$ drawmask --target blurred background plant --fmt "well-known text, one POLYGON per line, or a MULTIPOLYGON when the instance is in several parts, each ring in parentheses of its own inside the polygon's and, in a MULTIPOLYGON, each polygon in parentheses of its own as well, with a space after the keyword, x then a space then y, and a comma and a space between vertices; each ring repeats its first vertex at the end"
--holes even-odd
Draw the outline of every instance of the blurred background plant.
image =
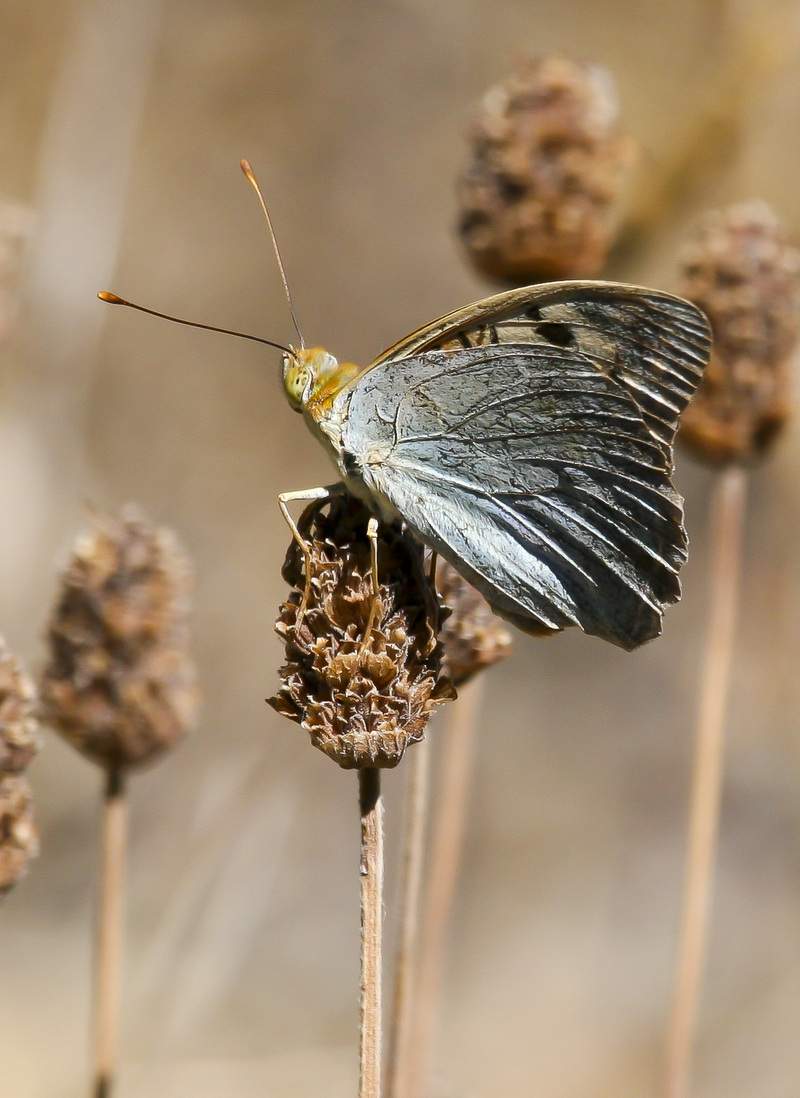
POLYGON ((127 505, 118 516, 92 513, 90 529, 79 534, 63 574, 47 629, 48 657, 41 678, 41 709, 44 722, 102 770, 103 807, 100 879, 95 917, 93 1098, 110 1098, 115 1090, 125 912, 124 892, 128 826, 127 785, 130 771, 153 762, 175 747, 194 724, 198 698, 196 674, 188 653, 187 616, 191 569, 170 530, 153 528, 134 506, 127 505))
MULTIPOLYGON (((248 155, 271 202, 303 331, 341 357, 363 362, 416 325, 485 294, 486 282, 468 270, 457 240, 454 190, 473 107, 507 71, 515 51, 565 54, 605 64, 616 80, 621 127, 640 150, 619 209, 620 233, 605 275, 677 290, 677 253, 700 212, 760 196, 798 240, 798 21, 793 3, 553 3, 483 0, 473 4, 271 3, 78 0, 69 5, 0 4, 0 120, 5 143, 0 194, 34 213, 15 293, 19 313, 0 363, 0 630, 28 666, 42 665, 45 614, 85 499, 115 511, 129 497, 176 530, 197 564, 195 647, 206 704, 199 732, 132 787, 129 931, 120 1095, 349 1095, 354 1093, 357 949, 354 812, 338 774, 263 703, 276 688, 280 649, 271 634, 287 537, 274 494, 331 480, 324 456, 279 396, 277 353, 106 309, 93 296, 104 287, 167 311, 285 341, 292 332, 273 258, 237 161, 248 155)), ((709 472, 678 459, 692 546, 681 605, 668 613, 664 637, 632 657, 573 632, 546 642, 514 636, 514 654, 486 676, 487 713, 457 906, 437 1073, 443 1094, 639 1095, 656 1089, 679 907, 694 701, 705 614, 709 472)), ((799 1085, 797 956, 800 951, 800 768, 798 750, 800 441, 791 427, 770 464, 752 475, 713 938, 695 1076, 704 1098, 793 1093, 799 1085)), ((95 885, 96 773, 54 737, 31 767, 43 853, 0 911, 5 948, 0 1023, 5 1087, 17 1098, 51 1098, 81 1091, 88 1067, 89 919, 95 885)), ((403 767, 384 780, 387 800, 402 796, 403 767)))

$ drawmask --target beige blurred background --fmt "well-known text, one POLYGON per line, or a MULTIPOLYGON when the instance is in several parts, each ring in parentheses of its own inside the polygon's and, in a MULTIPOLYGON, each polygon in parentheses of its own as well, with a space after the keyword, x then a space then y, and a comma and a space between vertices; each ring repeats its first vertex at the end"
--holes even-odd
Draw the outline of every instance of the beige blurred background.
MULTIPOLYGON (((101 306, 94 293, 105 287, 156 308, 286 341, 293 336, 264 224, 237 162, 248 156, 270 201, 304 334, 341 357, 362 363, 411 328, 489 291, 467 268, 454 236, 454 181, 464 159, 463 135, 474 103, 519 51, 562 51, 608 64, 618 80, 624 126, 642 148, 625 215, 629 226, 609 276, 674 287, 676 249, 699 211, 748 197, 766 198, 800 240, 800 7, 793 3, 591 0, 200 0, 0 0, 0 197, 32 211, 33 226, 19 274, 20 314, 0 358, 0 632, 36 668, 57 566, 84 519, 86 501, 115 510, 130 499, 176 530, 197 564, 194 635, 205 700, 200 730, 165 762, 134 780, 129 882, 127 962, 120 1098, 337 1097, 356 1093, 358 907, 356 785, 265 705, 282 654, 272 631, 287 533, 275 505, 276 492, 329 481, 327 460, 280 395, 278 352, 101 306)), ((574 632, 542 643, 518 635, 514 656, 490 674, 434 1091, 441 1098, 629 1098, 656 1095, 676 933, 694 704, 705 615, 709 475, 682 457, 678 470, 693 545, 681 605, 667 614, 664 637, 632 656, 574 632)), ((753 475, 713 929, 696 1071, 698 1098, 794 1098, 800 1091, 800 590, 800 434, 794 426, 767 467, 753 475)), ((96 877, 99 774, 51 735, 32 770, 43 852, 0 911, 0 1090, 4 1098, 66 1098, 87 1093, 90 938, 96 877)), ((403 768, 388 776, 389 929, 393 928, 403 768)))

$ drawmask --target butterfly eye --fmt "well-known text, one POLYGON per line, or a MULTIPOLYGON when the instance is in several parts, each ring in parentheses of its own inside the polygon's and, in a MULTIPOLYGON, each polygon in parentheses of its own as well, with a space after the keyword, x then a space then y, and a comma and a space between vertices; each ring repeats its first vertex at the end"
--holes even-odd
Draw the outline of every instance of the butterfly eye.
POLYGON ((286 357, 284 365, 284 387, 291 406, 298 411, 302 410, 303 400, 311 380, 311 374, 307 367, 299 364, 286 357))

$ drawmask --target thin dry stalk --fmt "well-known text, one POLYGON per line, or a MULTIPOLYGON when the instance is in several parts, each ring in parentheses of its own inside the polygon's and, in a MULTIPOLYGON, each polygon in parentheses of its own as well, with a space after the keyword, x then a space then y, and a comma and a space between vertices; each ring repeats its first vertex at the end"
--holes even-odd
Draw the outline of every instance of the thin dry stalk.
POLYGON ((478 719, 483 694, 482 675, 461 686, 458 698, 450 709, 448 728, 441 756, 441 782, 435 806, 418 951, 413 1038, 410 1043, 406 1090, 397 1094, 396 1098, 421 1098, 424 1092, 437 1032, 448 931, 462 851, 478 719))
POLYGON ((398 949, 395 970, 395 980, 386 1074, 386 1098, 401 1098, 407 1091, 413 1029, 413 1015, 417 974, 415 964, 418 945, 420 900, 422 887, 429 787, 430 759, 429 739, 425 739, 413 748, 411 755, 406 796, 405 829, 401 890, 402 904, 398 949))
POLYGON ((107 770, 103 809, 102 870, 96 944, 95 1071, 92 1094, 94 1098, 111 1098, 115 1076, 119 1021, 119 1009, 123 922, 124 871, 127 836, 127 804, 124 771, 111 765, 107 770))
POLYGON ((676 979, 668 1034, 664 1098, 684 1098, 688 1094, 691 1060, 706 948, 718 825, 723 765, 724 727, 737 609, 742 526, 746 498, 747 476, 741 466, 733 465, 721 472, 716 485, 712 519, 712 568, 709 621, 696 733, 696 747, 676 979))
POLYGON ((362 767, 359 771, 359 800, 361 825, 361 1004, 359 1098, 380 1098, 381 1089, 382 941, 383 875, 383 807, 380 790, 381 786, 380 769, 362 767))

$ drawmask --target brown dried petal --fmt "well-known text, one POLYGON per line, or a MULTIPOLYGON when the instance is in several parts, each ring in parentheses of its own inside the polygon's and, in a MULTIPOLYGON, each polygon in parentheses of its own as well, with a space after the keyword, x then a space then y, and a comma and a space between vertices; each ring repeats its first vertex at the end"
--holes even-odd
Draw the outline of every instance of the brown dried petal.
POLYGON ((100 765, 117 767, 145 763, 175 744, 193 724, 197 701, 196 675, 188 655, 186 619, 190 573, 185 557, 168 531, 150 526, 133 507, 126 508, 120 517, 95 517, 93 531, 79 538, 62 580, 62 589, 48 629, 51 655, 42 680, 42 699, 46 717, 73 745, 100 765))
POLYGON ((698 456, 711 463, 748 462, 763 455, 778 436, 790 415, 791 372, 798 334, 797 317, 800 276, 799 254, 787 245, 776 217, 763 202, 748 202, 706 216, 700 224, 694 240, 683 250, 681 293, 707 312, 714 334, 711 359, 700 388, 682 418, 679 440, 698 456))
POLYGON ((486 93, 470 134, 470 163, 459 185, 460 233, 474 266, 489 277, 514 284, 552 279, 589 277, 597 273, 606 258, 615 227, 617 202, 632 144, 617 132, 618 109, 612 77, 603 67, 560 57, 521 58, 509 78, 486 93))
POLYGON ((24 873, 30 859, 38 854, 38 834, 33 816, 33 809, 29 786, 25 778, 13 774, 0 777, 0 896, 4 895, 24 873))
POLYGON ((0 638, 0 774, 19 773, 28 765, 38 750, 37 720, 35 715, 36 703, 36 692, 34 683, 10 652, 2 638, 0 638))
POLYGON ((282 690, 268 702, 279 712, 303 726, 311 735, 312 743, 345 768, 397 766, 408 744, 421 738, 433 708, 454 694, 448 681, 440 678, 441 649, 436 639, 440 608, 425 576, 421 546, 395 526, 384 524, 379 528, 378 554, 381 603, 365 650, 362 646, 373 598, 367 530, 370 513, 353 497, 344 496, 307 508, 300 525, 311 546, 309 601, 299 624, 296 617, 306 584, 303 556, 293 541, 282 574, 295 589, 282 606, 276 628, 286 644, 286 662, 281 669, 282 690))

